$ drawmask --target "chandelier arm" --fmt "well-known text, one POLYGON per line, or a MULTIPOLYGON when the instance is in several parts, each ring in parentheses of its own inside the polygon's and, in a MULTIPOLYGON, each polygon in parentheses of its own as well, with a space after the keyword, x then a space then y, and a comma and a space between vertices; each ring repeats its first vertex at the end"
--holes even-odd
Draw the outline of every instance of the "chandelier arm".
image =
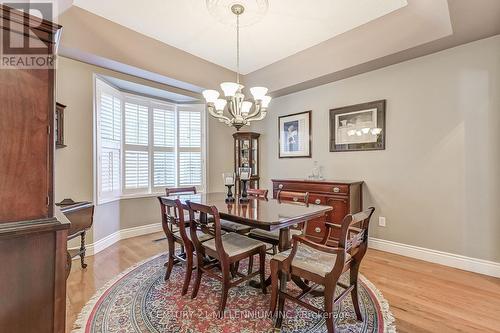
POLYGON ((266 117, 267 113, 267 110, 262 110, 262 111, 259 116, 252 119, 248 119, 248 118, 246 119, 249 124, 252 121, 258 121, 262 120, 266 117))
POLYGON ((255 103, 255 107, 253 112, 249 114, 248 115, 245 119, 251 119, 257 116, 261 111, 261 107, 260 103, 255 103))
POLYGON ((222 119, 227 122, 229 121, 230 123, 230 119, 222 114, 218 114, 217 111, 216 113, 213 106, 207 106, 207 109, 210 114, 214 117, 220 119, 222 119))

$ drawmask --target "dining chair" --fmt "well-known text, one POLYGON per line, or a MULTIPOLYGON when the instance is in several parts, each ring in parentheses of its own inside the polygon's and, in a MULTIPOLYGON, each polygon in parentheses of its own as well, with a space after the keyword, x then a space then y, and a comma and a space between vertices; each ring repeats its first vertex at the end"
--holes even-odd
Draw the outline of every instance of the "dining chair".
POLYGON ((275 328, 281 328, 285 303, 286 298, 312 311, 322 315, 325 319, 328 332, 331 333, 335 332, 333 307, 350 293, 357 320, 363 320, 359 305, 358 292, 358 281, 359 267, 368 247, 368 230, 370 219, 375 209, 371 207, 360 213, 347 215, 340 225, 329 225, 328 234, 335 228, 340 227, 341 231, 338 246, 332 247, 310 241, 305 236, 294 235, 292 241, 292 248, 273 256, 270 263, 271 267, 272 291, 270 305, 270 310, 275 316, 275 328), (291 295, 286 292, 287 278, 293 276, 310 281, 314 283, 297 296, 291 295), (324 289, 322 293, 324 300, 324 309, 317 308, 301 299, 306 295, 317 291, 322 285, 324 289), (339 281, 340 276, 349 269, 350 271, 349 281, 347 285, 339 281), (335 292, 337 285, 344 290, 334 299, 335 292))
MULTIPOLYGON (((248 234, 252 229, 251 227, 242 224, 221 219, 221 228, 228 232, 235 232, 244 235, 248 234)), ((247 193, 249 197, 257 198, 261 199, 268 200, 268 190, 262 189, 247 189, 247 193)), ((248 263, 248 274, 252 273, 253 267, 253 256, 250 256, 248 263)), ((239 263, 236 263, 234 267, 237 270, 239 266, 239 263)))
MULTIPOLYGON (((271 245, 272 254, 274 255, 277 253, 277 249, 279 242, 279 230, 272 231, 268 231, 260 229, 253 229, 248 233, 248 237, 259 240, 271 245)), ((307 206, 309 205, 309 192, 303 192, 285 191, 279 190, 277 193, 277 198, 278 202, 296 202, 301 203, 307 206)), ((290 229, 290 236, 301 234, 303 229, 303 223, 292 226, 290 229)))
POLYGON ((264 283, 265 279, 265 257, 266 245, 261 242, 236 233, 222 233, 218 209, 214 206, 209 206, 187 201, 190 217, 190 230, 191 236, 197 255, 197 270, 196 281, 192 293, 192 298, 196 297, 198 293, 202 277, 204 273, 222 282, 222 293, 218 309, 218 313, 221 318, 224 314, 224 310, 226 305, 229 289, 259 274, 263 294, 267 293, 264 283), (253 273, 245 274, 235 271, 237 280, 231 281, 232 275, 231 266, 244 259, 251 257, 256 254, 259 254, 259 271, 253 273), (215 238, 202 242, 199 237, 200 232, 211 235, 215 238), (216 262, 205 260, 205 256, 216 258, 216 262), (218 274, 212 271, 220 266, 221 274, 218 274), (214 221, 209 223, 209 219, 214 221))
MULTIPOLYGON (((167 281, 171 274, 174 264, 181 263, 186 263, 186 270, 181 294, 184 295, 187 293, 193 269, 193 262, 194 246, 192 242, 190 233, 186 230, 185 215, 179 199, 174 200, 159 196, 158 199, 159 199, 162 213, 162 227, 168 241, 168 255, 167 268, 165 276, 165 281, 167 281), (175 244, 179 244, 182 250, 178 255, 175 251, 175 244)), ((209 235, 200 233, 198 238, 201 243, 214 237, 209 235)))
MULTIPOLYGON (((226 231, 229 232, 235 232, 241 234, 247 234, 253 229, 250 227, 242 224, 221 219, 221 228, 226 231)), ((247 192, 250 197, 251 197, 259 198, 268 200, 267 199, 268 190, 258 189, 248 189, 247 192)))

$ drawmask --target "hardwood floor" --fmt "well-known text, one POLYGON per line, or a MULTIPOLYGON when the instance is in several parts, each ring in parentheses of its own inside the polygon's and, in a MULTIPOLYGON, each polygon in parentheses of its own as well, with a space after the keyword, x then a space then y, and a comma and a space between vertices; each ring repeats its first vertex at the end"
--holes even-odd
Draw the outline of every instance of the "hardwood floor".
MULTIPOLYGON (((361 272, 380 289, 390 304, 392 312, 396 318, 397 332, 500 332, 500 279, 485 276, 375 250, 369 250, 362 264, 361 272)), ((140 261, 166 250, 166 241, 152 242, 163 235, 160 233, 124 240, 114 245, 92 257, 87 257, 88 267, 84 272, 80 267, 78 261, 74 261, 67 285, 68 304, 67 319, 67 332, 70 332, 77 315, 88 300, 108 281, 127 268, 140 261)))

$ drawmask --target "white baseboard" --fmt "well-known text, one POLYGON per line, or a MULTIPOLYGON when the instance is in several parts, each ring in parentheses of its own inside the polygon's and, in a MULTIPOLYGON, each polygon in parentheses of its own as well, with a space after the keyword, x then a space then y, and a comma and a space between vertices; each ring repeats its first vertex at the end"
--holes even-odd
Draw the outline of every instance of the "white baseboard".
MULTIPOLYGON (((374 249, 401 255, 430 262, 452 267, 472 272, 496 277, 500 277, 500 263, 434 250, 395 242, 376 238, 369 238, 369 247, 374 249)), ((87 245, 86 255, 91 256, 100 252, 119 241, 130 238, 158 232, 162 230, 161 223, 155 223, 147 225, 120 230, 101 239, 94 243, 87 245)), ((78 256, 73 259, 79 259, 78 256)))
POLYGON ((500 263, 444 252, 395 242, 376 238, 369 238, 369 247, 374 249, 401 255, 434 263, 448 266, 476 273, 478 273, 495 277, 500 277, 500 263))
MULTIPOLYGON (((135 227, 119 230, 93 243, 86 246, 86 256, 91 256, 100 252, 119 241, 130 238, 144 235, 158 232, 162 230, 161 222, 147 225, 135 227)), ((79 247, 69 249, 71 250, 75 250, 79 249, 79 247)), ((78 256, 72 259, 75 260, 80 258, 78 256)))

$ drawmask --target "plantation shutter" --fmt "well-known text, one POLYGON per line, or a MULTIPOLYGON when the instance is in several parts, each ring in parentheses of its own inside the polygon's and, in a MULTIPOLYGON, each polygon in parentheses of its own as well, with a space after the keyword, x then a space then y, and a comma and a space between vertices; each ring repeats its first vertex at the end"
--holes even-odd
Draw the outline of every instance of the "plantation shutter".
POLYGON ((132 193, 148 193, 150 180, 149 169, 149 107, 133 100, 126 100, 124 110, 125 114, 124 125, 125 132, 124 139, 124 186, 125 192, 132 193))
POLYGON ((121 129, 122 118, 121 105, 121 100, 119 92, 97 80, 96 91, 97 123, 97 172, 99 176, 97 181, 98 195, 98 201, 110 200, 119 197, 121 192, 121 184, 120 180, 121 170, 121 138, 122 134, 121 129))
POLYGON ((154 141, 153 152, 153 187, 176 187, 176 157, 175 153, 176 137, 175 106, 173 105, 159 105, 153 108, 153 135, 154 141))
POLYGON ((200 111, 194 108, 180 107, 178 109, 178 138, 179 142, 178 147, 178 160, 179 170, 178 174, 179 180, 179 186, 201 186, 203 181, 202 140, 202 115, 200 111))

